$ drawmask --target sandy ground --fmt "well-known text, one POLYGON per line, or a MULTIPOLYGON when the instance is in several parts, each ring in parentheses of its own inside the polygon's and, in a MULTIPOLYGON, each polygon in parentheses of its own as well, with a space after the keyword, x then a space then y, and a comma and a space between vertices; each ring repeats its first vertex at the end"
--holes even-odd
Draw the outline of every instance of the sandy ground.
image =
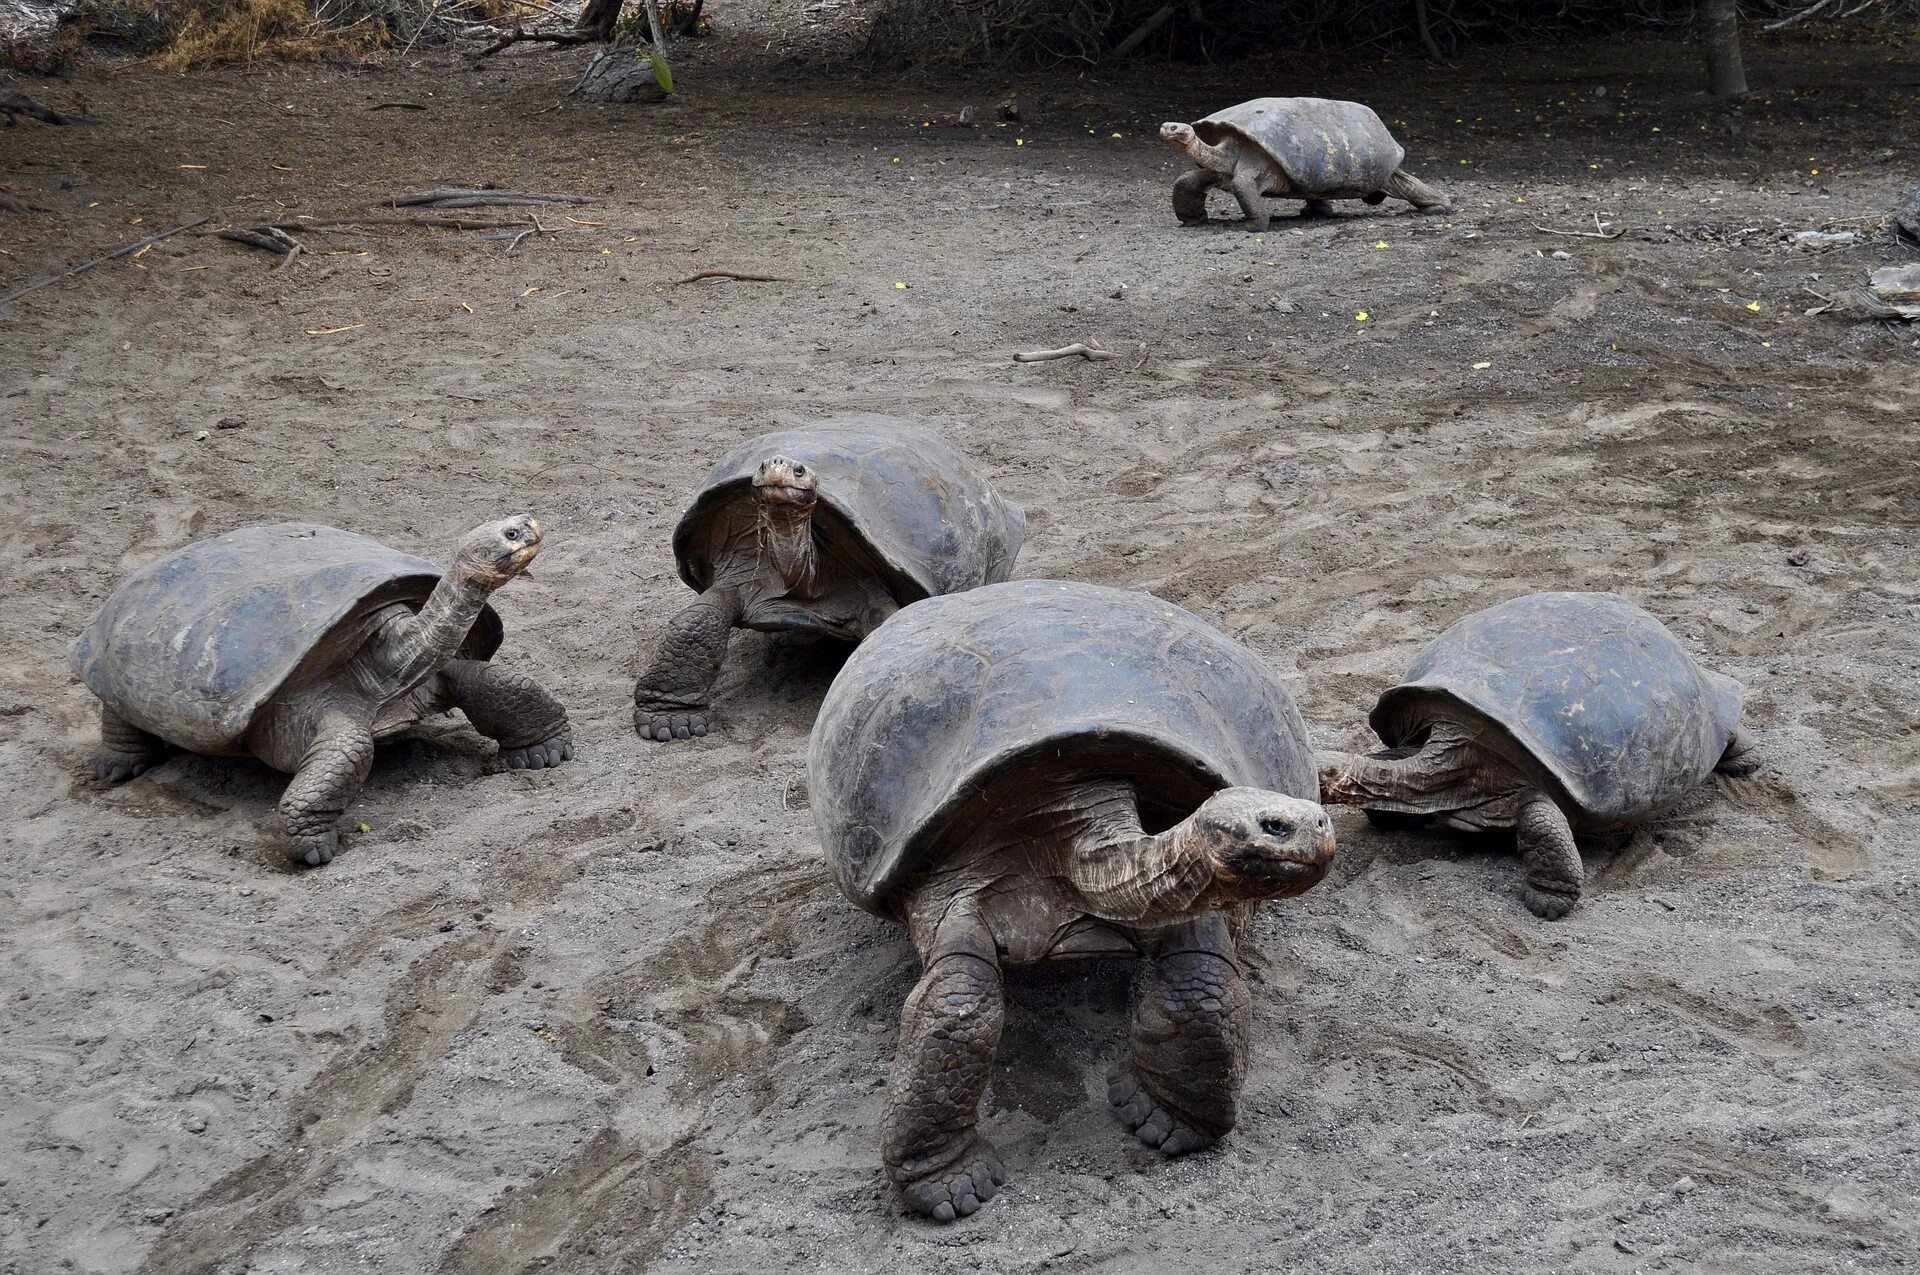
POLYGON ((7 870, 0 882, 0 1268, 8 1272, 1165 1270, 1826 1272, 1920 1267, 1919 882, 1919 357, 1913 330, 1801 317, 1807 295, 1911 256, 1878 227, 1914 172, 1913 57, 1900 46, 1797 45, 1753 53, 1762 99, 1731 113, 1697 95, 1692 59, 1661 44, 1495 55, 1450 71, 1198 72, 1112 86, 1061 78, 972 90, 758 75, 719 46, 683 59, 687 99, 657 109, 558 107, 578 57, 519 50, 479 73, 449 52, 389 72, 226 70, 180 78, 106 61, 33 92, 104 123, 0 132, 3 185, 51 213, 0 216, 0 289, 181 220, 355 211, 407 187, 480 181, 601 196, 521 245, 380 227, 320 237, 290 272, 236 245, 185 235, 0 311, 1 490, 13 536, 0 619, 0 786, 7 870), (834 654, 757 637, 736 638, 717 735, 690 747, 643 745, 628 728, 633 650, 686 595, 669 561, 668 529, 705 464, 743 436, 846 408, 894 411, 945 431, 1031 512, 1020 571, 1156 590, 1253 646, 1290 681, 1320 741, 1364 745, 1366 709, 1428 636, 1477 606, 1535 588, 1619 589, 1752 690, 1748 721, 1770 762, 1589 858, 1589 899, 1558 925, 1524 912, 1511 855, 1463 836, 1383 834, 1343 812, 1339 864, 1322 888, 1264 914, 1251 947, 1259 1027, 1242 1125, 1218 1151, 1167 1163, 1131 1143, 1105 1109, 1102 1078, 1125 1038, 1131 970, 1097 963, 1018 974, 984 1121, 1015 1177, 1003 1199, 951 1229, 905 1218, 878 1169, 884 1067, 916 961, 903 936, 834 893, 808 813, 802 752, 834 654), (537 673, 571 708, 580 757, 554 773, 496 773, 488 744, 455 719, 383 750, 340 860, 317 873, 286 870, 272 817, 283 779, 258 765, 183 758, 112 792, 87 777, 94 702, 68 675, 64 646, 124 571, 195 538, 254 521, 320 519, 437 557, 472 523, 524 507, 551 528, 535 577, 504 592, 508 665, 537 673), (1367 96, 1401 129, 1414 169, 1458 195, 1452 220, 1365 210, 1251 236, 1177 228, 1165 200, 1179 161, 1149 141, 1157 122, 1275 89, 1367 96), (1115 363, 1014 365, 1009 353, 1094 336, 1133 354, 1115 363), (1781 236, 1823 224, 1867 231, 1865 246, 1810 255, 1781 236), (943 123, 969 101, 988 121, 1006 90, 1023 106, 1016 127, 943 123), (708 267, 786 274, 793 283, 666 283, 708 267))

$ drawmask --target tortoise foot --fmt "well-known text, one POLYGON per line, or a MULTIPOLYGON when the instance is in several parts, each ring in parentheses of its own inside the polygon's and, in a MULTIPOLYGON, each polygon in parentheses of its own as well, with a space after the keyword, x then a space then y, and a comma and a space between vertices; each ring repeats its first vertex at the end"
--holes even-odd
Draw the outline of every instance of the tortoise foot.
POLYGON ((1418 212, 1422 215, 1429 216, 1446 216, 1455 214, 1457 210, 1454 206, 1446 204, 1435 204, 1419 208, 1418 212))
POLYGON ((912 1165, 903 1166, 892 1174, 908 1209, 941 1224, 972 1214, 995 1195, 1006 1180, 1006 1171, 995 1149, 985 1139, 973 1134, 956 1156, 943 1158, 943 1166, 916 1177, 909 1176, 912 1165))
POLYGON ((635 730, 642 739, 661 741, 684 740, 705 736, 710 728, 712 714, 711 709, 655 711, 637 706, 634 713, 635 730))
POLYGON ((1218 1141, 1218 1136, 1197 1126, 1157 1098, 1135 1073, 1128 1069, 1109 1077, 1108 1099, 1123 1124, 1144 1144, 1169 1156, 1178 1156, 1210 1147, 1218 1141))
POLYGON ((333 861, 338 850, 338 833, 330 832, 322 836, 302 837, 295 842, 294 857, 297 864, 312 867, 323 866, 333 861))
POLYGON ((1522 885, 1521 894, 1524 903, 1533 914, 1545 920, 1559 920, 1569 914, 1579 900, 1578 894, 1543 888, 1530 883, 1522 885))
POLYGON ((97 752, 93 760, 92 769, 96 778, 108 784, 118 784, 131 780, 158 765, 164 758, 164 754, 144 753, 123 753, 104 751, 97 752))
POLYGON ((499 754, 501 763, 508 769, 515 770, 557 767, 573 757, 573 747, 570 732, 563 732, 546 740, 520 748, 502 749, 499 754))

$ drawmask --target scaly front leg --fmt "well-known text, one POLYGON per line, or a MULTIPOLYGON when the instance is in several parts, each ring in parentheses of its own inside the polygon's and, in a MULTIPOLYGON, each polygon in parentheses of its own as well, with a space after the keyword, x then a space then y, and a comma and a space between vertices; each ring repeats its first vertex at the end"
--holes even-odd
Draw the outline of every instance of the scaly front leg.
POLYGON ((464 712, 477 731, 499 742, 501 762, 511 769, 533 769, 556 766, 572 758, 573 748, 566 712, 556 699, 533 679, 485 661, 453 660, 441 672, 447 700, 464 712))
POLYGON ((711 725, 711 692, 727 649, 731 631, 741 614, 738 593, 732 589, 712 588, 672 618, 652 660, 636 681, 634 719, 636 731, 644 739, 664 741, 704 736, 711 725))
POLYGON ((1251 999, 1239 972, 1235 947, 1224 916, 1216 912, 1171 930, 1161 943, 1134 1017, 1130 1063, 1109 1078, 1109 1100, 1125 1125, 1142 1142, 1171 1156, 1209 1147, 1233 1127, 1247 1060, 1251 999))
POLYGON ((100 744, 93 757, 93 770, 96 777, 111 785, 130 780, 163 761, 172 748, 162 739, 133 725, 103 705, 100 714, 100 744))
POLYGON ((374 754, 374 742, 369 723, 344 712, 327 712, 321 718, 295 775, 278 806, 287 830, 294 842, 296 860, 313 867, 331 862, 338 848, 338 821, 367 778, 374 754))
POLYGON ((944 1223, 975 1212, 1005 1182, 1005 1170, 995 1149, 977 1133, 978 1105, 985 1088, 1005 1015, 995 941, 975 916, 949 916, 937 933, 920 980, 908 998, 892 1072, 883 1153, 888 1174, 910 1209, 944 1223))
POLYGON ((1526 882, 1521 895, 1529 910, 1543 919, 1557 920, 1568 914, 1580 899, 1585 871, 1569 822, 1560 807, 1547 794, 1533 790, 1521 797, 1516 825, 1516 842, 1523 859, 1526 882))

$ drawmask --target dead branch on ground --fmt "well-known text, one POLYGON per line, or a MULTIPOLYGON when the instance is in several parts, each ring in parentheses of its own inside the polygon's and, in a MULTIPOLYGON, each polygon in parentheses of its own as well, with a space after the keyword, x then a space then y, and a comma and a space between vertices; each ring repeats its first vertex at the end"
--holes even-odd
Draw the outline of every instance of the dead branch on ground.
POLYGON ((0 297, 1 308, 37 290, 76 276, 104 263, 132 253, 142 248, 203 225, 212 218, 208 215, 122 246, 108 253, 75 266, 66 271, 33 282, 0 297))
POLYGON ((704 279, 719 279, 749 282, 791 282, 789 277, 763 275, 720 269, 713 269, 698 272, 685 278, 673 281, 673 286, 680 286, 693 283, 704 279))
POLYGON ((1121 357, 1120 353, 1108 350, 1094 339, 1056 349, 1022 352, 1017 352, 1012 356, 1016 362, 1029 363, 1049 361, 1079 356, 1091 362, 1114 360, 1121 357))
POLYGON ((555 203, 578 205, 596 202, 592 197, 550 193, 535 193, 487 188, 438 188, 432 190, 394 195, 389 202, 392 207, 427 207, 447 209, 492 206, 519 206, 555 203))

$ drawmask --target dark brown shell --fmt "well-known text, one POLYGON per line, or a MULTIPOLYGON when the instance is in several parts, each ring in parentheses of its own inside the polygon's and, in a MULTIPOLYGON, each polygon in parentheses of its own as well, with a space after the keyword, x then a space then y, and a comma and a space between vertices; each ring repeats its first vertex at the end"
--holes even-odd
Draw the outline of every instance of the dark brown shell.
POLYGON ((1744 689, 1730 677, 1703 669, 1659 620, 1621 596, 1604 593, 1547 592, 1519 597, 1464 617, 1418 654, 1402 683, 1384 694, 1370 717, 1374 730, 1390 748, 1405 743, 1431 714, 1426 704, 1436 697, 1476 713, 1504 731, 1556 779, 1585 825, 1612 826, 1655 811, 1706 780, 1728 745, 1740 712, 1744 689))
POLYGON ((714 538, 704 534, 737 501, 751 499, 753 475, 762 461, 779 454, 810 466, 818 476, 821 505, 853 531, 879 561, 888 586, 901 604, 1002 580, 1010 574, 1025 533, 1023 509, 1003 499, 965 456, 939 436, 900 419, 874 414, 838 417, 803 427, 766 434, 735 447, 713 468, 675 530, 674 547, 682 579, 697 592, 706 589, 715 577, 714 538))
POLYGON ((1267 154, 1287 178, 1289 195, 1296 198, 1352 198, 1381 191, 1404 158, 1404 150, 1372 109, 1358 102, 1294 97, 1253 99, 1194 122, 1195 134, 1213 146, 1230 137, 1238 137, 1267 154))
MULTIPOLYGON (((297 673, 349 659, 367 635, 361 622, 392 602, 420 606, 442 577, 441 567, 357 534, 319 525, 295 523, 245 527, 180 549, 137 570, 119 585, 77 638, 69 652, 74 671, 106 706, 129 722, 182 748, 212 754, 237 751, 257 711, 297 673)), ((488 659, 501 644, 504 629, 490 605, 474 624, 462 653, 468 658, 488 659)))
POLYGON ((894 615, 871 634, 837 676, 817 716, 808 754, 810 800, 830 868, 843 891, 859 906, 886 916, 896 892, 937 852, 948 826, 992 814, 972 808, 997 777, 1020 765, 1128 775, 1148 805, 1189 812, 1220 787, 1251 786, 1317 801, 1317 780, 1304 724, 1289 692, 1254 653, 1190 613, 1151 595, 1082 583, 1022 579, 921 602, 894 615))

